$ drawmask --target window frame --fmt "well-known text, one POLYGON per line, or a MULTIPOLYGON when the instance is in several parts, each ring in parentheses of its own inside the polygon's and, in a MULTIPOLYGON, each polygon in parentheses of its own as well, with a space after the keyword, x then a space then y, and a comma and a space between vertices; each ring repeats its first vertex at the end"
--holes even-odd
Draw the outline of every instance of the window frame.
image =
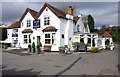
POLYGON ((45 36, 45 44, 52 44, 51 43, 51 34, 50 33, 46 33, 45 36), (49 40, 49 43, 48 42, 47 40, 49 40), (48 36, 50 37, 47 37, 48 36))
POLYGON ((31 19, 27 19, 26 22, 26 27, 31 27, 31 19))
POLYGON ((56 43, 56 33, 52 32, 50 33, 45 33, 45 44, 55 45, 56 43), (49 39, 49 43, 48 41, 49 39), (48 36, 48 34, 49 34, 49 35, 48 36))
POLYGON ((48 15, 44 16, 44 25, 50 25, 50 17, 51 16, 48 15))
POLYGON ((24 44, 27 44, 28 43, 28 39, 27 36, 29 35, 25 34, 27 35, 23 35, 23 40, 24 44), (25 38, 25 36, 26 36, 26 37, 25 38))

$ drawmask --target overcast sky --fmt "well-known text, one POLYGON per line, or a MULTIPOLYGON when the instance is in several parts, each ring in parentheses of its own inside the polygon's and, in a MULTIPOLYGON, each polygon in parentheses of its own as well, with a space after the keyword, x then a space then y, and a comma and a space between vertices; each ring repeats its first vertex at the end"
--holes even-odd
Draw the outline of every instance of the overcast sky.
MULTIPOLYGON (((90 14, 93 16, 95 22, 95 26, 98 27, 102 26, 103 25, 117 25, 118 23, 118 3, 116 2, 50 2, 48 3, 55 7, 61 9, 61 10, 66 12, 68 7, 71 6, 73 6, 74 10, 74 15, 81 14, 87 15, 90 14)), ((44 2, 2 2, 2 22, 7 23, 5 24, 9 25, 17 20, 19 20, 22 15, 27 7, 37 11, 39 11, 44 4, 44 2)))

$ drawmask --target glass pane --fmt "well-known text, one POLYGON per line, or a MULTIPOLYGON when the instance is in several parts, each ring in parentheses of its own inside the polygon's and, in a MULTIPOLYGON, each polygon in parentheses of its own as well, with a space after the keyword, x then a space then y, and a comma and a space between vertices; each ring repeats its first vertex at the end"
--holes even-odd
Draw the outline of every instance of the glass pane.
POLYGON ((50 38, 50 34, 45 34, 45 38, 50 38))
POLYGON ((45 44, 50 44, 51 39, 45 39, 45 44))
POLYGON ((24 38, 27 38, 27 35, 24 35, 24 38))

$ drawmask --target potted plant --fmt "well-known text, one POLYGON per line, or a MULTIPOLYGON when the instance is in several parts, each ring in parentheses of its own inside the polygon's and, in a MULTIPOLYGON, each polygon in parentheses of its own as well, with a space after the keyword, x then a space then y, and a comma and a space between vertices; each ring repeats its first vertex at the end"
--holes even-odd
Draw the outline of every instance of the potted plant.
POLYGON ((40 46, 41 45, 37 44, 36 49, 36 53, 39 54, 40 52, 40 46))
POLYGON ((35 43, 33 41, 32 46, 32 53, 35 53, 35 43))
POLYGON ((63 55, 64 51, 64 46, 60 46, 59 49, 59 53, 62 53, 63 55))
POLYGON ((29 43, 28 48, 28 53, 32 52, 31 51, 31 45, 29 43))

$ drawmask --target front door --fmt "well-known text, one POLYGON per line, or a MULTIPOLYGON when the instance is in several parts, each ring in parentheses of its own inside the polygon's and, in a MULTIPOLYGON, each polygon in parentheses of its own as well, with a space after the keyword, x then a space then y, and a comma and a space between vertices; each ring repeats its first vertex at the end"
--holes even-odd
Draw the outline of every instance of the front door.
POLYGON ((40 44, 40 36, 37 36, 37 44, 40 44))

